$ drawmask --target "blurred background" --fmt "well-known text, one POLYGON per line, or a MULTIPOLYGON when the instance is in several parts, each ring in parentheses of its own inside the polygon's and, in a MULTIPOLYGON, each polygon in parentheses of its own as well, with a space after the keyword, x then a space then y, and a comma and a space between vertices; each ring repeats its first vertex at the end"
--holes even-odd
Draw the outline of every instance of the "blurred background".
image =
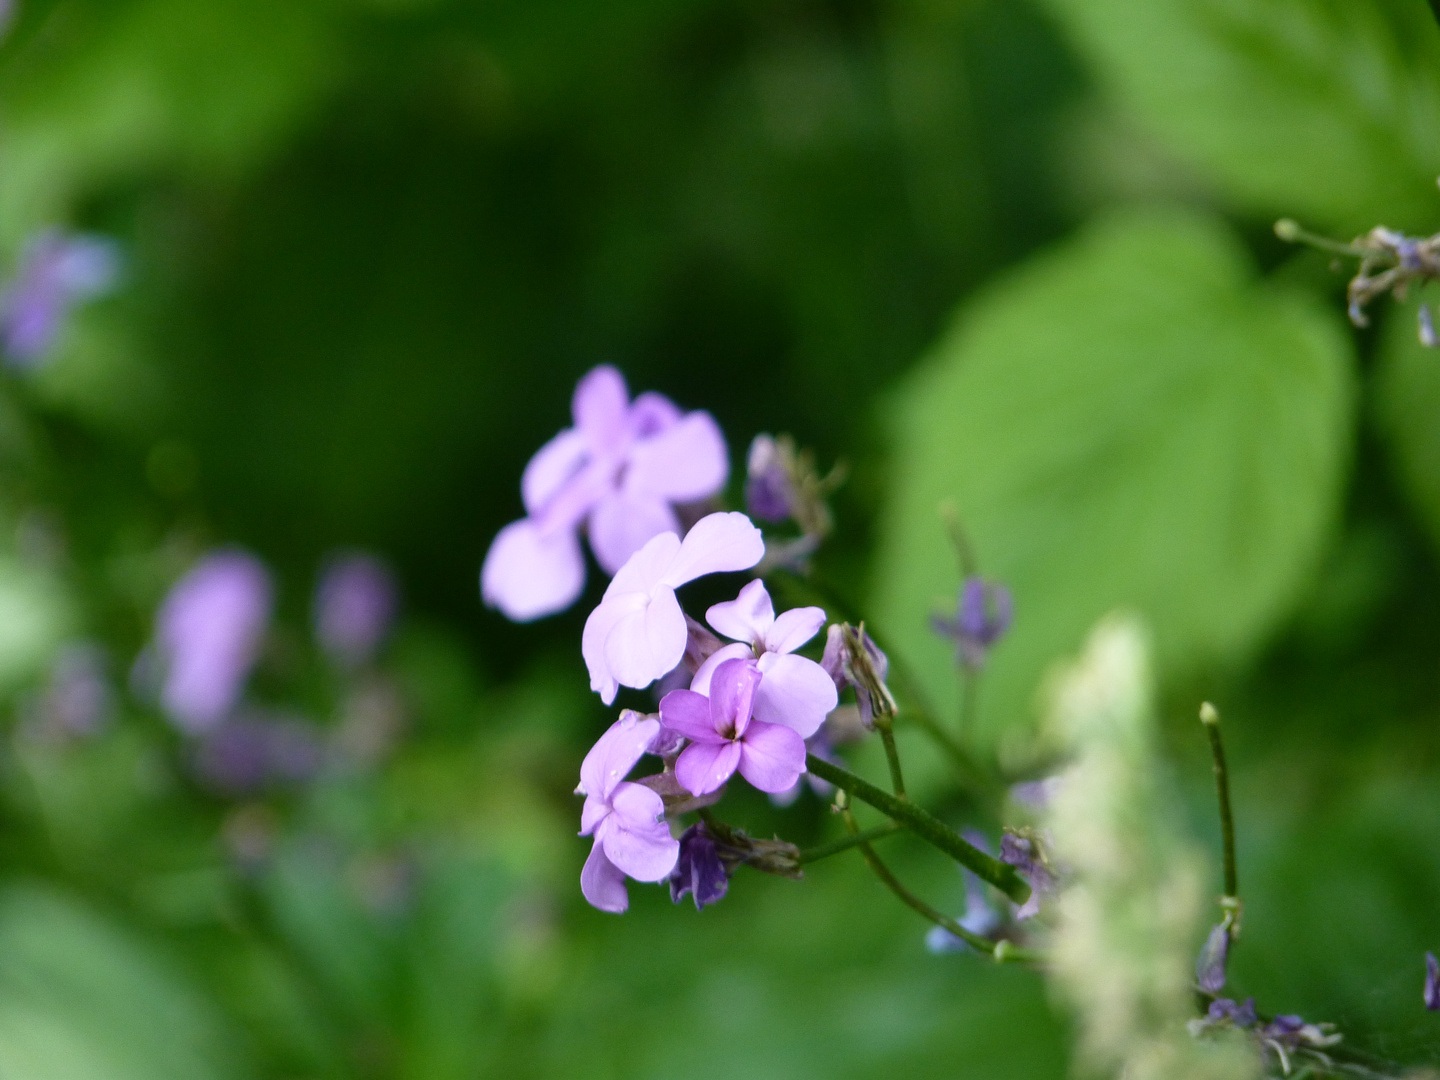
MULTIPOLYGON (((986 574, 1013 591, 1016 621, 980 680, 979 712, 958 736, 1006 781, 1042 776, 1052 758, 1035 701, 1049 671, 1111 609, 1138 610, 1156 635, 1166 783, 1184 828, 1212 854, 1219 834, 1198 702, 1220 704, 1231 742, 1246 923, 1232 982, 1271 1010, 1339 1023, 1349 1040, 1410 1065, 1438 1059, 1435 1021, 1419 1007, 1423 951, 1440 945, 1440 361, 1416 342, 1414 303, 1377 302, 1366 331, 1344 323, 1343 271, 1272 236, 1277 216, 1344 239, 1380 223, 1428 235, 1440 222, 1440 30, 1423 0, 80 0, 11 0, 0 50, 0 336, 0 685, 8 718, 0 761, 0 1075, 12 1080, 562 1077, 1060 1077, 1069 1071, 1070 1022, 1037 974, 925 949, 925 927, 847 856, 815 865, 800 884, 741 871, 717 907, 672 906, 663 888, 633 885, 625 917, 594 912, 579 894, 578 763, 612 716, 588 690, 578 636, 603 579, 567 614, 520 626, 481 606, 477 570, 495 531, 522 514, 518 478, 531 453, 567 423, 574 381, 599 362, 718 420, 729 441, 734 506, 752 436, 780 431, 848 470, 816 571, 843 589, 916 673, 948 724, 960 702, 952 646, 929 629, 961 581, 940 508, 955 508, 986 574), (230 741, 196 739, 155 701, 156 611, 189 567, 219 548, 269 583, 274 605, 230 741), (377 610, 374 634, 349 651, 312 627, 318 583, 338 565, 361 566, 377 610)), ((806 845, 840 833, 823 800, 808 794, 784 811, 750 791, 727 800, 729 820, 806 845)), ((952 822, 999 832, 901 719, 913 793, 952 822)), ((936 906, 961 910, 959 875, 902 838, 886 850, 936 906)), ((851 761, 878 780, 882 760, 862 745, 851 761)))

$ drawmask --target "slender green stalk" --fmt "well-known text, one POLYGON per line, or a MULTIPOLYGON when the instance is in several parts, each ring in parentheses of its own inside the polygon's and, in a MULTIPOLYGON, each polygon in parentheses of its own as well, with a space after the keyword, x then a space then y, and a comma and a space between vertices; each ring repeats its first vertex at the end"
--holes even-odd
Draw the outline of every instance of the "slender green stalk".
POLYGON ((892 822, 859 833, 853 834, 801 851, 798 861, 803 865, 811 863, 851 849, 862 843, 869 843, 892 835, 903 830, 905 826, 892 822))
POLYGON ((886 755, 890 773, 892 790, 897 797, 906 798, 902 769, 889 717, 876 717, 875 726, 880 734, 886 755))
POLYGON ((1225 896, 1238 897, 1238 886, 1233 818, 1227 767, 1218 711, 1207 701, 1200 708, 1200 718, 1209 736, 1216 782, 1222 831, 1225 896))
POLYGON ((890 794, 850 772, 812 754, 807 757, 808 771, 879 810, 999 889, 1016 902, 1023 904, 1030 896, 1030 887, 1012 867, 995 859, 967 842, 942 822, 914 803, 890 794))
MULTIPOLYGON (((1378 255, 1376 251, 1351 244, 1342 243, 1304 229, 1291 219, 1286 218, 1275 222, 1274 233, 1281 239, 1287 242, 1304 244, 1329 253, 1357 258, 1378 255)), ((1433 9, 1440 0, 1431 0, 1433 9)))
POLYGON ((852 814, 847 807, 843 813, 846 824, 852 833, 852 837, 873 873, 904 903, 923 917, 980 951, 989 954, 999 962, 1038 962, 1042 957, 1033 951, 1014 948, 1003 942, 1004 948, 997 948, 997 944, 968 930, 915 895, 899 881, 874 851, 864 834, 859 832, 852 814))

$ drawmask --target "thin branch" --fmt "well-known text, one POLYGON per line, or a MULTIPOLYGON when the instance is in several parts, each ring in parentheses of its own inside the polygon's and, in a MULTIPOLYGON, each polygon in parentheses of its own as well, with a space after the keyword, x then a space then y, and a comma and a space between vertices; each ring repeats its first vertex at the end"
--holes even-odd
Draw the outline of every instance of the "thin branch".
POLYGON ((882 717, 876 716, 874 725, 880 734, 886 755, 890 773, 892 790, 896 796, 903 799, 906 795, 900 760, 889 716, 882 717))
POLYGON ((798 861, 803 865, 815 862, 850 849, 858 845, 885 838, 903 830, 904 826, 894 822, 890 822, 885 824, 859 833, 853 834, 801 851, 798 861))
POLYGON ((1218 711, 1207 701, 1200 708, 1200 718, 1209 736, 1216 782, 1222 831, 1225 892, 1226 897, 1238 897, 1238 887, 1233 818, 1227 767, 1218 711))

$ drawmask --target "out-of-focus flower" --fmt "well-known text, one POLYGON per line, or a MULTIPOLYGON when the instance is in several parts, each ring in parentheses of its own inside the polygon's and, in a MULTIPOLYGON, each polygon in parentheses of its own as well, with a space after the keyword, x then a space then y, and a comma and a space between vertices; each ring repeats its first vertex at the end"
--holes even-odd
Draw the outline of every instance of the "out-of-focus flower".
POLYGON ((958 663, 973 671, 982 667, 990 649, 1008 629, 1012 616, 1012 603, 1009 591, 1000 585, 986 582, 977 576, 967 577, 960 590, 955 617, 932 616, 932 626, 936 632, 956 642, 958 663))
POLYGON ((1290 1057, 1300 1050, 1323 1050, 1342 1041, 1343 1036, 1336 1032, 1333 1024, 1325 1023, 1316 1024, 1307 1022, 1297 1015, 1277 1015, 1257 1030, 1256 1034, 1265 1050, 1279 1059, 1282 1071, 1287 1077, 1291 1071, 1290 1057))
POLYGON ((1217 993, 1224 987, 1226 980, 1226 968, 1231 937, 1229 920, 1225 920, 1211 929, 1196 961, 1196 973, 1197 983, 1201 990, 1211 994, 1217 993))
POLYGON ((586 755, 581 768, 581 782, 575 791, 586 796, 581 819, 581 836, 594 835, 594 844, 580 876, 582 891, 587 901, 600 910, 619 913, 629 908, 624 880, 626 876, 653 883, 667 879, 678 861, 679 846, 663 820, 664 805, 661 796, 647 787, 624 779, 654 741, 660 730, 659 722, 627 709, 586 755))
POLYGON ((787 520, 792 516, 794 493, 790 475, 776 440, 771 435, 761 434, 754 437, 747 456, 746 506, 752 517, 776 524, 787 520))
POLYGON ((837 691, 850 687, 854 688, 862 724, 867 730, 873 727, 875 715, 894 716, 898 710, 896 703, 885 682, 888 671, 888 659, 864 630, 863 624, 858 628, 843 623, 830 625, 820 665, 836 685, 837 691))
POLYGON ((1044 812, 1049 806, 1063 780, 1061 776, 1049 776, 1041 779, 1016 783, 1010 787, 1010 797, 1017 803, 1035 812, 1044 812))
POLYGON ((682 530, 672 506, 705 499, 722 489, 729 474, 725 440, 713 418, 704 411, 685 413, 661 394, 643 393, 631 403, 623 377, 614 367, 600 366, 588 373, 577 385, 572 402, 573 425, 544 445, 528 463, 520 483, 527 517, 502 528, 489 549, 480 575, 483 600, 515 621, 529 621, 565 609, 579 597, 585 582, 585 565, 577 534, 585 522, 592 550, 602 568, 613 575, 653 537, 682 530))
POLYGON ((685 655, 689 635, 686 620, 674 592, 677 587, 709 573, 749 569, 765 554, 760 532, 743 513, 714 513, 698 521, 682 541, 671 531, 653 537, 620 568, 585 625, 582 640, 582 652, 589 671, 591 688, 599 693, 606 704, 613 702, 620 685, 640 689, 674 669, 685 655))
POLYGON ((361 554, 349 554, 331 560, 317 588, 314 605, 314 627, 317 640, 328 655, 339 664, 348 667, 360 666, 372 658, 390 627, 396 608, 396 589, 393 576, 384 563, 372 556, 361 554))
POLYGON ((181 730, 195 735, 216 728, 232 710, 258 655, 271 612, 272 592, 269 574, 261 563, 246 552, 231 549, 209 554, 171 589, 158 614, 154 649, 162 674, 160 701, 166 713, 181 730))
POLYGON ((107 238, 85 234, 76 234, 50 228, 34 236, 24 249, 14 273, 0 290, 0 341, 12 366, 31 369, 41 363, 53 346, 69 310, 79 302, 101 296, 116 284, 120 262, 117 246, 107 238))
POLYGON ((296 717, 267 715, 257 712, 229 719, 202 737, 194 753, 196 775, 207 785, 226 795, 249 794, 270 786, 302 782, 314 776, 324 760, 318 733, 311 724, 296 717))
POLYGON ((999 860, 1016 868, 1018 872, 1031 886, 1031 894, 1026 903, 1016 911, 1016 918, 1024 920, 1038 914, 1042 902, 1055 894, 1056 883, 1038 843, 1032 838, 1008 832, 1002 836, 999 860))
POLYGON ((1214 1000, 1209 1004, 1206 1017, 1189 1021, 1187 1027, 1192 1035, 1198 1036, 1212 1028, 1230 1026, 1246 1030, 1256 1024, 1258 1018, 1253 997, 1240 1004, 1231 999, 1221 998, 1214 1000))
POLYGON ((675 690, 660 703, 661 723, 692 741, 676 761, 675 774, 681 785, 696 795, 708 794, 723 785, 736 770, 760 791, 773 792, 788 790, 806 770, 804 739, 791 727, 752 718, 763 676, 752 660, 732 659, 720 664, 711 678, 708 697, 694 691, 675 690))
POLYGON ((697 671, 689 689, 708 695, 712 675, 720 665, 734 659, 753 659, 763 678, 755 699, 755 718, 789 727, 806 739, 815 733, 838 702, 836 686, 825 670, 817 663, 793 653, 811 639, 825 623, 826 613, 818 607, 790 609, 777 618, 763 581, 755 580, 744 586, 736 600, 717 604, 708 609, 706 619, 715 630, 736 641, 715 651, 697 671))
POLYGON ((1425 955, 1426 973, 1423 990, 1423 1000, 1426 1009, 1432 1011, 1440 1011, 1440 964, 1433 953, 1428 951, 1425 955))
POLYGON ((26 731, 42 739, 62 740, 87 737, 100 731, 110 719, 114 709, 114 693, 107 676, 105 655, 99 647, 89 642, 72 642, 59 649, 50 667, 45 687, 36 697, 24 703, 22 707, 26 731))
POLYGON ((728 890, 730 869, 720 855, 716 843, 702 821, 689 827, 681 836, 679 858, 669 878, 672 901, 678 903, 687 893, 691 895, 698 910, 723 898, 728 890))
MULTIPOLYGON (((985 883, 970 870, 960 867, 966 903, 965 915, 958 921, 961 927, 981 937, 988 937, 1004 923, 1004 916, 990 901, 985 883)), ((971 949, 969 945, 943 927, 935 926, 926 935, 926 947, 934 954, 971 949)), ((974 829, 964 832, 964 838, 976 848, 989 854, 991 849, 984 835, 974 829)))

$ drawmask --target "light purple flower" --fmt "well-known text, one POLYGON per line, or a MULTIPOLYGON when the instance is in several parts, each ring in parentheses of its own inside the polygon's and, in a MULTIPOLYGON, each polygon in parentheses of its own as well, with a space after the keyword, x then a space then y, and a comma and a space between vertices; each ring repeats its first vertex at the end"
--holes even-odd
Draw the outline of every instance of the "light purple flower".
POLYGON ((762 559, 765 547, 760 531, 740 512, 711 514, 697 522, 682 542, 672 531, 653 537, 620 568, 584 626, 581 649, 589 671, 591 686, 607 705, 613 702, 620 685, 640 689, 674 669, 685 655, 688 639, 687 624, 674 590, 685 583, 711 573, 749 569, 762 559))
POLYGON ((216 728, 232 709, 258 656, 271 611, 272 593, 269 574, 259 560, 240 550, 224 550, 207 556, 173 587, 158 613, 155 649, 163 674, 160 696, 161 706, 180 729, 193 735, 216 728))
POLYGON ((1440 964, 1433 953, 1428 951, 1425 955, 1426 973, 1423 991, 1423 1000, 1426 1009, 1432 1011, 1440 1011, 1440 964))
POLYGON ((669 879, 672 902, 679 903, 687 893, 691 895, 698 910, 723 898, 727 894, 730 870, 720 854, 716 842, 702 821, 689 827, 679 839, 680 851, 677 863, 669 879))
POLYGON ((804 739, 789 726, 754 719, 757 692, 764 678, 753 660, 730 659, 715 669, 707 696, 691 690, 674 691, 661 700, 660 713, 662 724, 692 740, 676 760, 675 775, 682 787, 698 796, 719 789, 736 770, 757 789, 767 792, 787 791, 806 770, 804 739))
POLYGON ((1225 986, 1228 954, 1231 939, 1230 932, 1230 921, 1228 918, 1212 928, 1197 959, 1196 966, 1197 983, 1201 990, 1211 994, 1217 993, 1225 986))
POLYGON ((752 517, 771 523, 784 522, 794 515, 794 494, 792 481, 776 440, 769 435, 762 434, 755 437, 750 446, 747 457, 746 505, 752 517))
POLYGON ((715 630, 736 642, 716 650, 697 671, 689 689, 708 695, 712 675, 721 664, 734 659, 753 659, 764 678, 756 695, 755 716, 761 721, 786 725, 806 739, 815 733, 839 701, 836 685, 820 664, 792 653, 815 636, 824 624, 826 613, 819 607, 794 608, 776 617, 770 597, 762 580, 755 580, 744 586, 736 600, 713 605, 707 612, 707 620, 715 630))
POLYGON ((977 575, 966 578, 961 588, 955 617, 932 616, 932 626, 936 632, 956 641, 958 662, 973 671, 982 667, 989 651, 1008 629, 1012 619, 1012 603, 1009 591, 999 584, 986 582, 977 575))
POLYGON ((317 639, 326 653, 342 666, 353 667, 362 665, 371 658, 383 639, 393 618, 396 604, 396 589, 393 576, 383 562, 370 555, 354 553, 331 559, 317 588, 314 606, 314 626, 317 639))
POLYGON ((114 242, 102 237, 48 229, 34 236, 26 246, 13 275, 0 291, 0 340, 12 366, 33 369, 51 349, 72 305, 102 295, 113 287, 119 271, 119 254, 114 242))
POLYGON ((628 909, 628 897, 624 882, 626 876, 651 883, 667 879, 676 864, 680 849, 663 819, 664 805, 660 795, 647 787, 624 779, 654 741, 660 730, 659 722, 627 710, 593 746, 581 766, 581 782, 575 791, 586 796, 581 819, 581 836, 594 835, 594 844, 581 874, 581 887, 586 900, 600 910, 619 913, 628 909))
POLYGON ((1030 884, 1032 891, 1030 897, 1014 914, 1017 919, 1023 920, 1037 915, 1043 902, 1056 892, 1056 883, 1035 842, 1030 838, 1007 832, 1002 836, 1000 854, 1001 861, 1016 868, 1017 872, 1030 884))
POLYGON ((572 402, 573 425, 544 445, 526 466, 521 485, 526 517, 501 529, 489 549, 480 575, 483 600, 516 622, 530 621, 564 609, 577 599, 584 587, 585 565, 577 529, 584 522, 596 561, 613 575, 652 538, 663 533, 679 534, 681 527, 672 506, 705 499, 723 488, 729 473, 725 440, 713 418, 703 410, 685 413, 661 394, 643 393, 631 403, 623 377, 611 366, 593 368, 577 385, 572 402))

